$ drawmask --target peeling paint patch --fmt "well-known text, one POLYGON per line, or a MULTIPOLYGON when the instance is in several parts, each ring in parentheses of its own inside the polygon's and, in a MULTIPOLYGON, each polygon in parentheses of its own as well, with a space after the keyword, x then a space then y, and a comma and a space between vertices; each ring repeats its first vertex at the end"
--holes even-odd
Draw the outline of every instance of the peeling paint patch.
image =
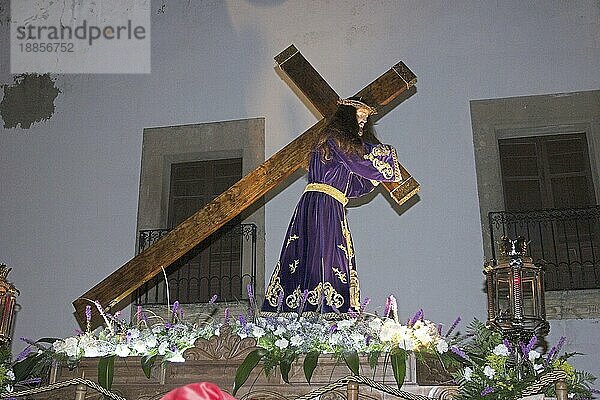
POLYGON ((33 123, 40 122, 44 120, 48 120, 53 114, 55 110, 54 101, 61 91, 55 85, 55 81, 47 74, 40 75, 36 74, 22 74, 15 77, 13 85, 2 85, 4 96, 0 104, 0 115, 4 122, 4 128, 15 128, 19 125, 24 129, 29 129, 33 123))

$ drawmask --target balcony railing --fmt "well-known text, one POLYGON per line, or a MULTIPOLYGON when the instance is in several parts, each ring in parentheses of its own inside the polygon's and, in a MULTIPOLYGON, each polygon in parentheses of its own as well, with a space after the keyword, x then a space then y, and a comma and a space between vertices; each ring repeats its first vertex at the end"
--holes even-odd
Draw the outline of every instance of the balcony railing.
MULTIPOLYGON (((166 284, 164 275, 159 275, 146 283, 136 291, 135 298, 137 304, 166 304, 169 297, 171 302, 177 300, 182 303, 208 303, 213 295, 217 295, 217 301, 233 301, 247 299, 247 285, 250 284, 254 291, 256 284, 255 280, 256 272, 256 246, 257 228, 255 224, 238 224, 224 226, 175 263, 167 268, 166 272, 168 285, 166 284), (167 297, 167 288, 169 293, 167 297)), ((138 252, 142 252, 167 233, 169 229, 155 229, 139 231, 138 252)))
POLYGON ((541 265, 545 270, 546 290, 568 290, 600 288, 600 206, 593 206, 588 208, 574 209, 552 209, 518 212, 489 212, 489 222, 492 246, 492 258, 496 258, 496 244, 503 235, 512 238, 523 236, 529 240, 528 252, 536 264, 541 265))

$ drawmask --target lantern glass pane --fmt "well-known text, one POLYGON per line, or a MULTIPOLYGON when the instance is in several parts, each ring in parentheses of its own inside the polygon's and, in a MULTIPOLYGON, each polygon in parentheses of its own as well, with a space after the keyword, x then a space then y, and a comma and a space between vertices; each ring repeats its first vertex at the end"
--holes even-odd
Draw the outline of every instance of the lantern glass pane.
POLYGON ((535 282, 536 284, 535 273, 531 271, 524 271, 522 277, 523 306, 524 316, 529 317, 536 317, 538 312, 537 308, 536 289, 535 282))
POLYGON ((496 288, 496 315, 501 318, 511 318, 512 314, 510 290, 510 282, 509 278, 507 274, 502 279, 500 273, 498 276, 496 288))

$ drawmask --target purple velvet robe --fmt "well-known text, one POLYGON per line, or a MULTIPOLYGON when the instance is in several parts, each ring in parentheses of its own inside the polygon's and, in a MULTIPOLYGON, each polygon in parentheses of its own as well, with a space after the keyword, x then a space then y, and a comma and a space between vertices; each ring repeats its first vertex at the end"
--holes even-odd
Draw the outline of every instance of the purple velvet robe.
MULTIPOLYGON (((339 313, 346 313, 351 308, 356 311, 360 308, 359 285, 351 236, 348 226, 345 207, 343 203, 331 195, 320 191, 305 191, 296 207, 286 234, 279 260, 268 285, 262 309, 263 314, 280 312, 317 312, 329 317, 339 313)), ((321 160, 320 152, 313 152, 310 160, 308 178, 309 183, 323 183, 337 189, 349 199, 357 198, 372 191, 379 182, 400 181, 401 177, 396 151, 392 146, 382 144, 376 145, 365 143, 365 157, 347 155, 338 148, 333 141, 329 140, 331 159, 327 161, 321 160)))

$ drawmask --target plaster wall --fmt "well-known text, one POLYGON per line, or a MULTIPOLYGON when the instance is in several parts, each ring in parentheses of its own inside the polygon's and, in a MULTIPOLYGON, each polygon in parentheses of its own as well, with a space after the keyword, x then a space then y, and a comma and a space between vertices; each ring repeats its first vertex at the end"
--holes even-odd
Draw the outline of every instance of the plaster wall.
MULTIPOLYGON (((204 1, 152 1, 152 73, 147 75, 68 75, 55 77, 62 92, 56 99, 53 118, 26 128, 0 130, 0 168, 2 172, 0 260, 13 267, 12 280, 22 290, 15 337, 65 336, 75 328, 71 301, 134 256, 142 134, 144 128, 260 117, 266 118, 265 157, 274 153, 315 122, 315 117, 273 70, 273 56, 293 42, 341 96, 353 94, 402 59, 419 77, 418 93, 380 121, 376 129, 380 139, 397 147, 403 163, 422 184, 419 201, 400 215, 381 193, 366 205, 349 210, 349 222, 353 233, 363 296, 371 296, 374 309, 382 310, 384 297, 393 292, 398 297, 401 316, 423 308, 428 319, 449 323, 459 314, 466 322, 473 317, 486 318, 481 266, 484 258, 469 107, 470 100, 592 90, 600 87, 600 4, 595 0, 522 2, 517 0, 448 1, 342 0, 212 0, 204 1)), ((272 271, 291 212, 304 186, 303 178, 272 195, 265 207, 266 276, 272 271)), ((600 375, 596 360, 600 338, 597 320, 562 320, 552 331, 551 341, 564 332, 570 338, 565 349, 589 353, 578 365, 600 375)), ((7 7, 4 0, 0 15, 0 82, 9 83, 7 7)))

